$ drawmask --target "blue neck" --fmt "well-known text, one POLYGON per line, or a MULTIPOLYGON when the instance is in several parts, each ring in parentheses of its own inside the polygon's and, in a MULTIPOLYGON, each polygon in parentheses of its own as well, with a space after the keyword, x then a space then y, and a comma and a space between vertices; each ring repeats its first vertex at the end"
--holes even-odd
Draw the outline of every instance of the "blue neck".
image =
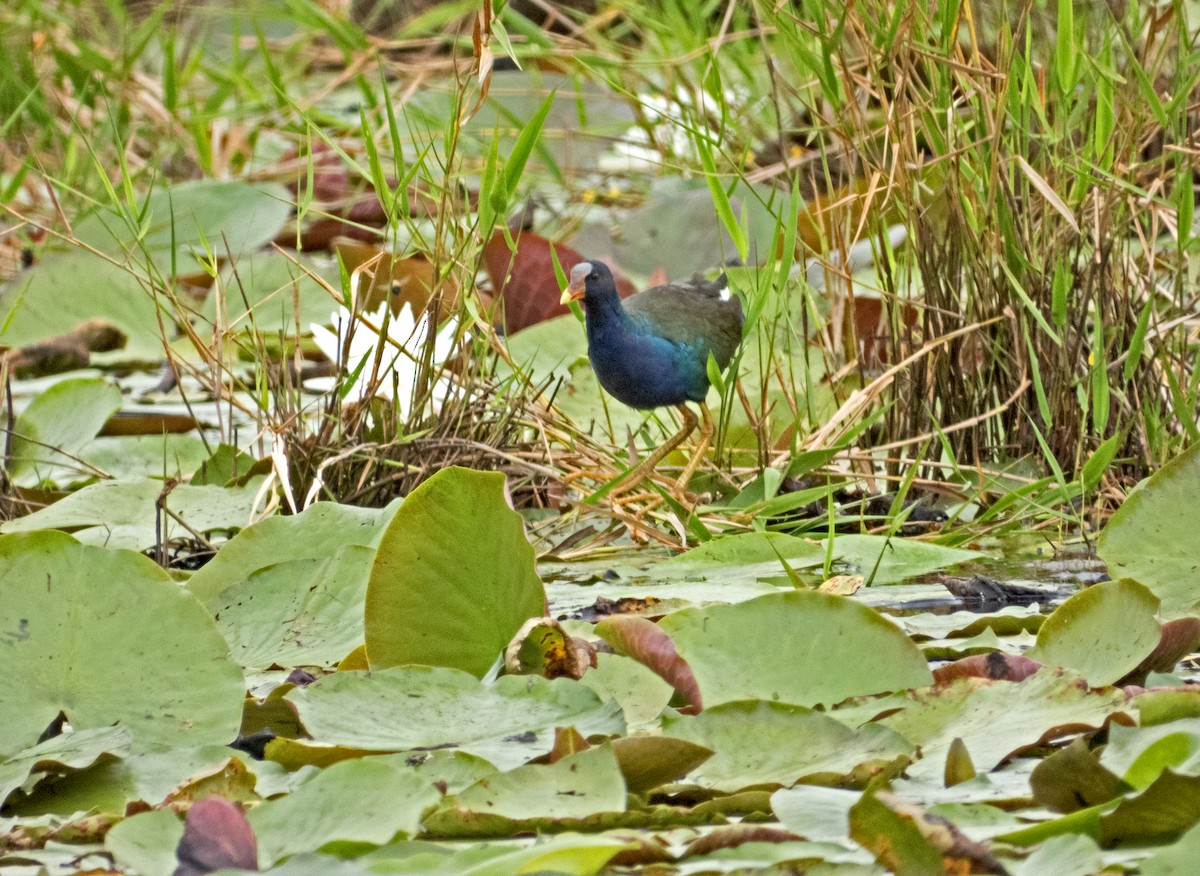
POLYGON ((586 299, 585 325, 589 343, 595 343, 599 337, 623 334, 632 328, 632 323, 622 304, 618 295, 614 291, 586 299))

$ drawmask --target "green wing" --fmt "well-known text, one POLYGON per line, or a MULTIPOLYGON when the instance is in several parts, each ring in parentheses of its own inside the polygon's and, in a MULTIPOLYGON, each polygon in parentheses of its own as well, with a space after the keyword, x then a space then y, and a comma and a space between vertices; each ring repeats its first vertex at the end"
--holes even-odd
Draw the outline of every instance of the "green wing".
POLYGON ((715 293, 707 293, 687 285, 669 285, 652 288, 626 299, 625 308, 631 319, 653 326, 654 333, 672 342, 698 348, 708 346, 721 369, 727 366, 740 342, 744 318, 740 302, 734 295, 724 301, 715 293))

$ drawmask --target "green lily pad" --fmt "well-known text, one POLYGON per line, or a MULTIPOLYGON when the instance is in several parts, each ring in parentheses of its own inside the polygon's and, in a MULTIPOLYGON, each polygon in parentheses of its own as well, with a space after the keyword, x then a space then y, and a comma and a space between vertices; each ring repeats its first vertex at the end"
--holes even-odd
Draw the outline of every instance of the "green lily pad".
POLYGON ((199 315, 209 326, 219 324, 223 330, 256 331, 266 336, 307 334, 311 323, 327 324, 338 305, 329 292, 315 277, 320 277, 337 289, 339 281, 336 265, 320 266, 310 258, 300 255, 271 252, 254 254, 239 259, 236 265, 222 270, 220 281, 225 292, 219 298, 222 312, 217 320, 218 296, 209 294, 199 315))
POLYGON ((271 183, 252 185, 237 181, 196 180, 155 189, 138 206, 140 228, 133 228, 126 215, 108 207, 98 208, 74 225, 75 236, 86 245, 100 252, 128 259, 139 265, 148 254, 158 271, 169 276, 174 266, 183 274, 200 269, 192 254, 207 259, 206 252, 222 258, 255 251, 271 241, 282 229, 293 208, 293 199, 282 185, 271 183))
POLYGON ((0 688, 0 739, 10 755, 32 745, 61 711, 76 730, 120 724, 133 732, 133 751, 229 742, 238 734, 244 694, 242 672, 229 658, 228 649, 204 608, 149 559, 132 553, 82 545, 62 533, 46 532, 0 537, 0 628, 5 646, 5 683, 0 688))
POLYGON ((1068 668, 1078 673, 1094 686, 1114 683, 1139 665, 1160 642, 1161 628, 1157 618, 1159 601, 1148 588, 1130 579, 1098 583, 1077 593, 1056 608, 1039 629, 1036 644, 1025 655, 1041 663, 1068 668))
POLYGON ((605 704, 589 688, 568 679, 547 680, 537 676, 506 676, 487 686, 470 674, 451 668, 413 666, 371 671, 342 671, 326 677, 306 687, 290 691, 285 698, 296 706, 304 727, 317 741, 379 752, 452 747, 483 757, 504 770, 551 751, 556 727, 575 726, 583 735, 624 732, 624 723, 615 704, 605 704))
MULTIPOLYGON (((1103 862, 1100 850, 1093 839, 1085 835, 1072 834, 1049 838, 1027 858, 1016 862, 1004 862, 1011 876, 1044 876, 1052 873, 1056 876, 1090 876, 1103 870, 1103 862)), ((1142 874, 1148 873, 1143 869, 1142 874)))
POLYGON ((130 359, 157 359, 163 357, 163 342, 156 315, 156 301, 135 273, 90 252, 75 251, 68 253, 54 253, 0 288, 0 343, 11 346, 23 346, 66 333, 92 317, 104 317, 122 329, 128 337, 124 352, 130 359), (85 283, 88 294, 80 294, 76 291, 85 283))
POLYGON ((169 876, 178 865, 176 850, 183 835, 183 825, 179 817, 169 808, 139 813, 124 819, 109 830, 104 839, 104 848, 123 870, 153 876, 169 876))
POLYGON ((58 774, 87 767, 104 757, 121 758, 130 753, 132 746, 132 735, 127 727, 117 726, 79 730, 54 736, 0 762, 0 806, 11 792, 19 788, 35 773, 58 774))
POLYGON ((417 832, 424 812, 441 798, 439 791, 417 774, 376 758, 361 758, 331 765, 283 797, 263 803, 249 812, 248 819, 258 840, 260 866, 268 866, 288 855, 317 850, 332 844, 361 843, 383 845, 399 835, 412 835, 417 832))
POLYGON ((80 449, 79 456, 113 479, 127 479, 141 477, 170 478, 185 477, 195 471, 209 455, 202 437, 194 433, 170 433, 159 435, 103 436, 90 441, 80 449))
POLYGON ((672 576, 683 574, 692 575, 705 572, 716 573, 731 566, 767 565, 775 575, 782 573, 781 558, 794 567, 809 567, 823 564, 826 552, 824 547, 816 542, 782 533, 766 532, 751 532, 717 538, 669 559, 657 567, 656 572, 665 572, 672 576))
POLYGON ((533 548, 525 537, 522 519, 506 502, 503 474, 453 467, 441 470, 414 490, 395 514, 380 542, 367 590, 365 621, 367 656, 372 669, 411 664, 454 667, 482 677, 528 618, 545 614, 545 593, 535 567, 533 548))
POLYGON ((686 781, 729 793, 750 787, 787 786, 803 781, 818 783, 846 782, 851 774, 863 767, 863 777, 885 765, 902 764, 915 756, 915 746, 893 730, 873 723, 854 729, 826 715, 801 706, 757 700, 746 700, 719 704, 694 717, 680 716, 664 720, 663 733, 712 749, 716 753, 688 775, 686 781))
POLYGON ((73 459, 86 444, 94 439, 110 416, 120 409, 122 402, 121 391, 109 381, 87 378, 68 378, 55 384, 37 396, 16 419, 9 454, 9 475, 18 486, 29 486, 90 478, 91 474, 73 459))
POLYGON ((492 814, 514 819, 535 818, 582 818, 602 812, 624 812, 626 807, 626 787, 612 747, 605 745, 587 749, 548 765, 528 764, 507 772, 488 777, 457 795, 456 806, 461 810, 492 814))
POLYGON ((245 669, 265 669, 275 665, 286 667, 303 665, 334 666, 363 641, 363 614, 368 576, 375 554, 372 548, 347 544, 329 558, 307 558, 278 563, 260 570, 222 592, 208 606, 216 619, 218 629, 229 644, 233 658, 245 669))
POLYGON ((1044 668, 1022 682, 989 681, 977 678, 962 678, 945 685, 892 698, 879 704, 880 711, 900 705, 901 710, 881 721, 921 747, 922 759, 908 770, 910 774, 943 776, 947 751, 956 738, 962 740, 976 769, 981 772, 993 769, 1007 758, 1059 734, 1103 725, 1110 715, 1125 708, 1124 692, 1109 689, 1093 690, 1080 678, 1064 671, 1044 668))
POLYGON ((157 502, 165 487, 162 481, 146 478, 93 483, 32 514, 5 522, 0 529, 5 534, 57 529, 68 531, 83 543, 142 551, 155 546, 160 539, 192 538, 192 530, 202 533, 233 530, 246 526, 251 518, 258 488, 257 482, 238 488, 181 485, 174 488, 166 500, 166 507, 185 522, 190 530, 173 518, 163 519, 159 530, 157 502))
POLYGON ((327 502, 317 502, 295 515, 268 517, 244 529, 227 542, 212 560, 195 573, 188 583, 187 588, 211 609, 215 600, 228 588, 249 578, 253 573, 281 563, 300 560, 332 559, 344 546, 357 545, 374 548, 378 543, 400 502, 394 502, 381 510, 367 509, 327 502))
MULTIPOLYGON (((1193 872, 1197 861, 1200 857, 1200 824, 1188 830, 1173 844, 1157 851, 1140 863, 1139 872, 1144 876, 1190 876, 1193 872)), ((1032 871, 1027 876, 1035 876, 1032 871)))
POLYGON ((604 700, 612 699, 619 703, 628 724, 632 726, 651 722, 659 716, 670 700, 673 692, 673 687, 652 670, 638 661, 613 653, 602 652, 597 654, 597 666, 586 672, 580 682, 594 691, 604 700))
POLYGON ((674 640, 677 650, 695 673, 706 708, 731 700, 760 699, 803 705, 832 704, 847 698, 926 685, 932 680, 925 658, 908 637, 873 610, 846 598, 810 591, 792 591, 765 595, 736 605, 688 609, 668 615, 658 624, 674 640))
POLYGON ((1185 719, 1150 727, 1127 727, 1115 724, 1110 729, 1110 740, 1101 757, 1103 766, 1133 787, 1140 790, 1149 786, 1168 768, 1181 775, 1200 776, 1200 719, 1185 719))
POLYGON ((1145 585, 1160 599, 1163 619, 1171 619, 1196 613, 1200 606, 1200 587, 1194 574, 1200 558, 1191 516, 1180 511, 1192 507, 1200 488, 1200 444, 1194 444, 1132 491, 1098 537, 1097 550, 1115 578, 1130 577, 1145 585))
POLYGON ((983 557, 980 552, 947 547, 928 542, 885 536, 849 534, 834 536, 833 553, 837 571, 869 577, 874 585, 894 584, 956 564, 983 557))
POLYGON ((123 813, 130 804, 145 803, 156 805, 180 785, 197 776, 216 774, 232 761, 230 748, 224 744, 207 744, 195 748, 177 747, 132 754, 119 759, 101 759, 91 766, 61 775, 54 781, 37 785, 28 798, 20 801, 19 810, 24 815, 52 814, 65 817, 77 812, 123 813))
POLYGON ((782 825, 791 831, 815 841, 846 841, 849 837, 849 811, 862 795, 856 791, 810 785, 799 785, 792 788, 783 788, 772 794, 771 801, 772 810, 782 825))

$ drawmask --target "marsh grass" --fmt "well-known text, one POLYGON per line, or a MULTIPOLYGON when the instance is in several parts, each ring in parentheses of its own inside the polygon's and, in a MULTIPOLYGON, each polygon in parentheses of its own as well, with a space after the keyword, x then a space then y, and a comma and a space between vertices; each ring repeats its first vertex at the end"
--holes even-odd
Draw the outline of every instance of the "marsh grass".
MULTIPOLYGON (((136 229, 137 193, 170 178, 286 175, 302 219, 321 216, 319 146, 375 192, 387 217, 381 246, 429 262, 432 297, 452 306, 465 329, 450 396, 437 418, 418 400, 399 417, 380 402, 349 406, 334 393, 316 413, 296 387, 305 327, 268 342, 254 330, 235 336, 186 328, 194 353, 185 364, 283 446, 292 493, 380 504, 443 465, 458 462, 519 473, 531 504, 561 503, 555 473, 591 472, 598 487, 624 469, 623 452, 585 437, 553 407, 554 387, 514 366, 499 377, 492 364, 507 353, 476 290, 483 244, 530 192, 552 188, 569 204, 606 177, 558 166, 541 143, 548 107, 483 133, 465 124, 486 100, 491 62, 509 55, 525 69, 554 68, 628 100, 661 173, 702 177, 733 247, 713 261, 758 259, 756 280, 747 287, 748 333, 763 333, 758 353, 735 364, 758 382, 723 381, 722 433, 710 475, 717 501, 742 509, 691 527, 695 539, 791 506, 784 479, 834 472, 882 491, 936 488, 981 526, 1039 519, 1077 526, 1081 501, 1106 505, 1196 436, 1194 189, 1197 28, 1181 2, 1161 7, 1027 3, 743 3, 616 0, 592 15, 564 8, 554 34, 497 2, 494 19, 445 3, 380 36, 339 9, 304 0, 246 5, 233 16, 217 4, 128 8, 118 2, 19 0, 0 13, 8 64, 0 77, 0 192, 13 220, 5 248, 39 247, 44 228, 70 239, 70 222, 93 205, 121 206, 136 229), (751 252, 746 197, 775 217, 774 252, 751 252), (849 266, 855 245, 873 252, 877 276, 867 283, 849 266), (854 317, 866 297, 881 301, 881 321, 865 328, 854 317), (246 370, 232 365, 224 344, 273 367, 246 370), (822 290, 808 284, 814 263, 827 279, 822 290), (748 428, 736 433, 729 419, 735 409, 748 428), (291 149, 291 165, 271 160, 291 149)), ((173 276, 149 275, 146 284, 178 315, 188 313, 173 276)), ((544 230, 551 238, 574 222, 569 208, 544 230)), ((418 380, 418 398, 440 375, 431 369, 418 380)), ((331 286, 331 303, 349 292, 331 286)))

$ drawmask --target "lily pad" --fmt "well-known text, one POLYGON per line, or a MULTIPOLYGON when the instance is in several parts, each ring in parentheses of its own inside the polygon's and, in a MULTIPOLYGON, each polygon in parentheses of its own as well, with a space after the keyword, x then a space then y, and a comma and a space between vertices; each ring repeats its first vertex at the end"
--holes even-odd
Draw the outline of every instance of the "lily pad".
POLYGON ((735 605, 688 609, 666 616, 658 625, 673 638, 677 649, 695 674, 706 708, 723 702, 752 698, 804 705, 833 704, 849 697, 899 690, 929 684, 932 680, 926 660, 909 638, 875 611, 844 597, 808 591, 773 593, 735 605))
POLYGON ((10 793, 23 785, 32 774, 43 773, 50 775, 86 768, 105 756, 118 758, 126 756, 131 751, 132 735, 127 727, 117 726, 81 730, 54 736, 0 762, 0 806, 10 793))
POLYGON ((696 717, 681 716, 664 721, 664 733, 711 749, 716 753, 688 775, 686 781, 727 792, 762 786, 790 786, 803 780, 821 784, 847 781, 849 776, 861 767, 864 777, 888 764, 903 765, 916 754, 914 745, 889 728, 869 723, 856 730, 826 715, 801 706, 757 700, 729 702, 708 709, 696 717))
POLYGON ((1043 741, 1088 727, 1099 728, 1110 715, 1125 708, 1124 693, 1113 689, 1093 690, 1079 677, 1064 671, 1045 668, 1022 682, 992 681, 968 677, 927 690, 917 691, 879 703, 880 711, 902 705, 900 711, 881 721, 921 747, 922 759, 909 770, 910 774, 942 776, 947 754, 954 739, 961 739, 977 771, 991 770, 1005 760, 1043 741))
POLYGON ((260 866, 268 866, 286 855, 318 850, 332 843, 363 843, 382 846, 400 834, 416 834, 425 811, 442 797, 436 788, 417 774, 376 758, 363 758, 338 763, 326 768, 287 795, 264 803, 251 811, 248 817, 258 841, 260 866))
POLYGON ((624 732, 624 723, 615 704, 605 705, 588 687, 565 679, 548 680, 535 676, 505 676, 489 687, 470 674, 450 668, 411 666, 365 672, 344 670, 287 693, 287 699, 294 704, 306 729, 318 741, 376 751, 397 751, 445 747, 456 748, 482 757, 502 768, 511 768, 552 750, 555 727, 574 726, 583 734, 624 732))
POLYGON ((28 798, 20 802, 20 812, 27 815, 53 814, 63 816, 78 812, 123 813, 132 804, 147 803, 153 805, 160 803, 174 790, 199 776, 214 775, 229 767, 234 759, 227 744, 208 744, 193 748, 178 747, 133 754, 117 759, 102 758, 91 766, 58 776, 55 781, 37 785, 28 798))
POLYGON ((626 786, 611 746, 598 746, 569 756, 549 765, 529 764, 504 773, 488 777, 457 795, 456 806, 462 810, 492 814, 514 819, 535 818, 582 818, 602 812, 624 812, 626 807, 626 786))
POLYGON ((246 528, 229 540, 212 560, 193 575, 186 587, 211 609, 214 599, 231 586, 247 579, 255 572, 280 563, 299 560, 333 558, 344 546, 357 545, 374 548, 400 503, 396 501, 380 511, 327 502, 317 502, 295 515, 268 517, 246 528))
POLYGON ((1195 613, 1200 607, 1200 589, 1195 572, 1200 560, 1192 517, 1180 511, 1191 507, 1200 488, 1200 444, 1194 444, 1131 492, 1100 534, 1097 544, 1098 553, 1107 564, 1113 577, 1130 577, 1145 585, 1161 600, 1164 620, 1195 613))
POLYGON ((10 346, 23 346, 66 333, 92 317, 104 317, 122 329, 128 337, 124 352, 129 359, 157 359, 163 356, 163 342, 156 315, 158 307, 154 298, 137 275, 90 252, 75 251, 68 253, 54 253, 0 288, 0 343, 10 346), (88 294, 79 294, 78 289, 85 284, 88 294))
POLYGON ((229 742, 238 734, 244 693, 242 671, 229 659, 228 648, 202 606, 149 559, 135 554, 82 545, 62 533, 44 532, 0 537, 0 629, 5 648, 5 683, 0 688, 0 739, 10 755, 33 744, 61 711, 76 730, 120 724, 133 732, 133 751, 229 742))
POLYGON ((545 614, 545 593, 535 567, 533 549, 525 537, 522 518, 506 503, 503 474, 453 467, 441 470, 414 490, 395 514, 380 542, 367 590, 365 621, 367 656, 372 669, 411 664, 454 667, 482 677, 528 618, 545 614))
POLYGON ((255 331, 269 337, 307 333, 311 323, 326 324, 338 306, 331 294, 316 278, 320 277, 337 288, 338 278, 336 265, 321 266, 305 256, 273 252, 253 254, 238 260, 236 264, 222 271, 219 280, 224 290, 222 296, 209 295, 199 315, 209 325, 219 325, 223 331, 255 331), (222 310, 218 321, 217 315, 218 300, 222 310))
POLYGON ((839 570, 868 577, 874 585, 894 584, 956 564, 983 557, 980 552, 942 546, 933 543, 901 538, 870 535, 847 534, 835 536, 832 551, 835 564, 839 570))
POLYGON ((105 850, 114 857, 116 863, 124 870, 155 876, 173 873, 178 864, 176 849, 183 835, 183 825, 177 815, 168 809, 137 813, 116 824, 105 836, 105 850))
POLYGON ((368 575, 374 558, 374 549, 357 545, 345 545, 330 558, 309 558, 282 562, 254 572, 247 579, 226 589, 208 604, 235 660, 245 669, 265 669, 275 665, 286 667, 303 665, 334 666, 363 639, 363 613, 368 575))
POLYGON ((1039 629, 1036 645, 1026 653, 1027 657, 1045 664, 1064 667, 1079 673, 1093 686, 1113 684, 1134 669, 1160 642, 1161 629, 1157 616, 1160 601, 1146 587, 1130 579, 1098 583, 1081 591, 1056 608, 1039 629))
POLYGON ((1110 730, 1110 743, 1105 749, 1101 758, 1102 765, 1134 788, 1143 789, 1149 786, 1168 768, 1179 774, 1190 776, 1200 776, 1200 719, 1185 719, 1151 727, 1126 727, 1114 724, 1110 730))
POLYGON ((199 268, 192 254, 205 258, 207 252, 221 258, 255 251, 270 241, 279 233, 293 208, 293 199, 282 185, 268 183, 254 186, 238 181, 196 180, 155 189, 137 206, 139 227, 132 227, 127 215, 107 207, 98 208, 74 225, 75 236, 86 245, 100 252, 128 259, 137 265, 148 255, 159 272, 168 275, 175 266, 186 274, 199 268))
POLYGON ((771 798, 772 810, 783 826, 796 833, 815 841, 846 841, 849 837, 849 811, 862 795, 857 791, 808 785, 799 785, 793 788, 786 788, 776 791, 771 798))
POLYGON ((198 468, 209 455, 202 437, 193 433, 123 436, 103 436, 89 442, 80 449, 79 456, 113 479, 124 479, 143 477, 170 478, 188 476, 198 468))
POLYGON ((94 439, 110 416, 120 409, 123 395, 116 386, 108 381, 86 378, 68 378, 55 384, 37 396, 16 419, 9 454, 9 475, 17 485, 28 486, 89 478, 90 474, 73 459, 86 444, 94 439))
POLYGON ((8 521, 0 527, 0 533, 13 533, 55 529, 68 531, 83 543, 142 551, 155 546, 160 539, 191 538, 193 531, 203 533, 234 530, 246 526, 250 521, 258 488, 257 482, 238 488, 180 485, 171 490, 165 502, 167 508, 186 523, 187 527, 170 517, 163 518, 159 529, 157 501, 164 491, 165 483, 149 478, 109 481, 89 485, 53 504, 27 516, 8 521))

